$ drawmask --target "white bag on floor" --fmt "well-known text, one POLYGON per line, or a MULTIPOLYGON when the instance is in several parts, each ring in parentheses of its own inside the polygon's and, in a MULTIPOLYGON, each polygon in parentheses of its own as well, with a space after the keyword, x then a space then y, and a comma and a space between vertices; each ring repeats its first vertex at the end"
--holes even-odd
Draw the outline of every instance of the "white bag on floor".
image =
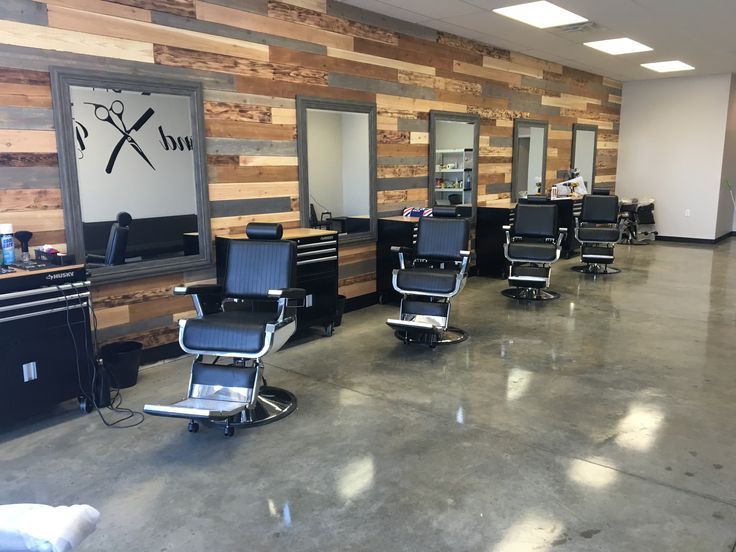
POLYGON ((72 550, 96 529, 101 514, 94 508, 87 505, 62 506, 56 507, 38 504, 11 504, 9 505, 0 505, 0 551, 7 552, 33 551, 38 552, 68 552, 72 550))

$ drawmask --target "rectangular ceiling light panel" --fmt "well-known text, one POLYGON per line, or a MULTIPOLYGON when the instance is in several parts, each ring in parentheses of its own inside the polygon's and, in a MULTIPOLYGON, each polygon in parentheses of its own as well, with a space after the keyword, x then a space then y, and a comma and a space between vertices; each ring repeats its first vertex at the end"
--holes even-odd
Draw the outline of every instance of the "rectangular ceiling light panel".
POLYGON ((678 60, 671 60, 673 61, 668 61, 648 63, 641 64, 641 66, 660 73, 692 70, 695 68, 678 60))
POLYGON ((545 0, 538 1, 494 9, 493 12, 533 26, 541 29, 586 22, 587 19, 553 4, 545 0))
POLYGON ((616 39, 610 39, 583 43, 587 46, 612 55, 617 55, 642 52, 651 51, 652 48, 633 40, 629 38, 618 38, 616 39))

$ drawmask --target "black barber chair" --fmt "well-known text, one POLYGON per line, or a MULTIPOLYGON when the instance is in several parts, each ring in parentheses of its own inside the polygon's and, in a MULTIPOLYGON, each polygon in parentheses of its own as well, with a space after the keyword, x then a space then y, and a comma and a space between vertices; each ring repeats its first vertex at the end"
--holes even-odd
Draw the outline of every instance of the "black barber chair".
POLYGON ((265 356, 279 350, 296 330, 295 306, 302 306, 306 291, 293 287, 296 269, 296 243, 280 240, 283 230, 280 224, 252 223, 245 229, 249 240, 237 240, 230 243, 224 286, 202 285, 174 288, 175 295, 192 295, 197 314, 196 318, 180 321, 179 344, 185 352, 196 355, 192 367, 187 398, 172 405, 145 405, 144 412, 154 415, 189 419, 189 432, 197 432, 200 421, 223 425, 227 436, 233 435, 235 428, 260 425, 281 419, 296 410, 296 398, 288 391, 266 385, 263 373, 265 356), (204 312, 202 298, 220 298, 220 308, 211 313, 204 312), (204 361, 206 355, 215 357, 211 364, 204 361), (232 362, 226 364, 218 363, 223 356, 232 362))
POLYGON ((597 195, 587 195, 583 197, 581 216, 576 221, 575 236, 581 244, 581 261, 586 264, 571 267, 575 271, 588 274, 611 274, 620 272, 620 270, 609 266, 614 260, 614 246, 621 238, 621 231, 618 221, 619 204, 618 197, 614 195, 603 196, 597 195))
POLYGON ((567 230, 558 226, 557 204, 528 202, 528 203, 517 203, 513 225, 503 227, 506 233, 506 241, 504 248, 506 258, 510 261, 509 282, 514 287, 501 291, 504 296, 519 300, 547 300, 559 298, 559 294, 548 289, 550 281, 551 265, 560 259, 561 245, 567 230))
POLYGON ((131 215, 126 212, 121 212, 116 215, 116 220, 111 227, 105 252, 105 255, 88 254, 86 257, 87 264, 91 266, 108 266, 125 264, 125 260, 128 240, 129 228, 132 221, 131 215))
POLYGON ((421 217, 415 249, 395 246, 390 249, 399 254, 400 268, 393 271, 393 288, 403 295, 399 319, 388 319, 387 324, 395 330, 395 336, 407 343, 424 343, 433 348, 439 343, 456 343, 466 339, 467 335, 463 330, 449 327, 450 299, 460 292, 466 282, 468 259, 469 221, 456 216, 456 208, 435 206, 432 217, 421 217), (411 255, 413 259, 409 267, 404 255, 411 255))

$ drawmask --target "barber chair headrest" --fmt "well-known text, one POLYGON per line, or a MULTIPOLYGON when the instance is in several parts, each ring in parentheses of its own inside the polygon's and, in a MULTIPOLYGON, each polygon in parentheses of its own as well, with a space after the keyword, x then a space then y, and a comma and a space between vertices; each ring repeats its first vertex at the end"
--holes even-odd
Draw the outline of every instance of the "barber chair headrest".
POLYGON ((436 218, 454 218, 458 216, 457 208, 454 206, 443 206, 435 205, 432 212, 432 216, 436 218))
POLYGON ((267 223, 251 222, 246 227, 246 234, 249 239, 266 240, 281 240, 283 233, 283 226, 278 223, 267 223))
POLYGON ((546 203, 548 200, 547 196, 542 194, 529 194, 526 198, 526 202, 529 203, 546 203))
POLYGON ((124 227, 128 227, 131 223, 132 221, 132 217, 129 213, 125 212, 119 212, 116 217, 116 220, 119 225, 124 227))
POLYGON ((610 195, 610 189, 608 188, 595 188, 591 191, 593 195, 599 195, 606 196, 610 195))

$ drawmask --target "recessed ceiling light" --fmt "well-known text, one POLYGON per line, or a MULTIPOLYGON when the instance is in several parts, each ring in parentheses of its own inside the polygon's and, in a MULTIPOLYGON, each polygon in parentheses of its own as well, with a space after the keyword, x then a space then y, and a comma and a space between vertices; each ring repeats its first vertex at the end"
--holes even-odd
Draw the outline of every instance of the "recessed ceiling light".
POLYGON ((641 66, 660 73, 692 70, 695 68, 678 60, 640 64, 641 66))
POLYGON ((587 19, 553 4, 545 0, 538 1, 494 9, 493 12, 533 26, 539 28, 548 28, 578 23, 582 23, 588 21, 587 19))
POLYGON ((641 52, 651 51, 652 48, 633 40, 629 38, 618 38, 616 39, 610 39, 583 43, 587 46, 612 55, 617 55, 641 52))

